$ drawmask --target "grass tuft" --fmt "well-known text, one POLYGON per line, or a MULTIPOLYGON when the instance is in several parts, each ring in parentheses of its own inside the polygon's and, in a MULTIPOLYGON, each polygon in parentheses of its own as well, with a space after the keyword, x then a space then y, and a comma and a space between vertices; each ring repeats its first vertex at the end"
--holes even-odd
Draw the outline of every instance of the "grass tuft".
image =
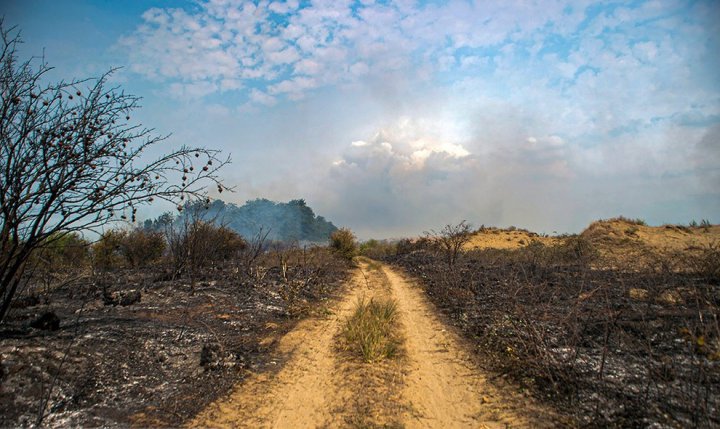
POLYGON ((378 300, 361 298, 357 303, 353 312, 346 322, 342 336, 345 340, 347 349, 362 358, 364 362, 370 363, 397 356, 400 343, 397 322, 398 315, 397 304, 394 300, 378 300))

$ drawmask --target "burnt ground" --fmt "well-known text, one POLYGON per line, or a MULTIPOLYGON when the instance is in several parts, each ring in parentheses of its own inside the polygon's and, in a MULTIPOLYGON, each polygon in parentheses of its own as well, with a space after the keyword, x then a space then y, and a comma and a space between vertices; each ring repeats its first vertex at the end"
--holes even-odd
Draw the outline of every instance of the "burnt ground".
POLYGON ((244 274, 231 264, 205 270, 196 283, 193 294, 188 279, 170 280, 162 269, 118 270, 100 275, 72 273, 70 282, 58 282, 47 291, 29 287, 0 329, 0 427, 35 425, 41 415, 43 425, 54 427, 81 426, 178 426, 230 390, 233 385, 253 373, 278 370, 283 364, 267 358, 277 338, 289 330, 304 316, 322 310, 324 302, 335 294, 348 275, 347 265, 326 254, 303 261, 303 266, 289 266, 285 275, 269 261, 256 267, 253 275, 244 274), (48 312, 56 313, 60 324, 49 316, 39 325, 38 320, 48 312))
POLYGON ((428 296, 474 346, 486 368, 511 381, 567 417, 571 426, 594 427, 720 427, 720 284, 717 277, 718 253, 696 254, 685 260, 676 255, 658 265, 623 270, 603 268, 606 264, 590 256, 589 244, 568 243, 554 247, 537 244, 515 250, 486 249, 466 252, 451 269, 442 253, 421 247, 386 259, 421 281, 428 296), (696 267, 707 267, 709 262, 714 268, 710 271, 696 267))

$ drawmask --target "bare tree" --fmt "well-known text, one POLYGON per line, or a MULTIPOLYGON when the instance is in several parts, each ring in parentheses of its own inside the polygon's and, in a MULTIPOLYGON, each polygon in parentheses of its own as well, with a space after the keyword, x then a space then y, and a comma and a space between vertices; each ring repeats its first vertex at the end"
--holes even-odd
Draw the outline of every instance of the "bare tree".
POLYGON ((109 222, 134 219, 138 206, 160 199, 170 201, 182 210, 182 201, 191 196, 202 196, 204 182, 213 182, 221 192, 223 187, 216 174, 218 169, 229 162, 229 158, 221 160, 219 151, 202 148, 182 147, 153 159, 144 153, 167 139, 140 125, 131 123, 130 113, 139 107, 140 97, 126 94, 118 87, 107 87, 112 70, 98 78, 47 83, 47 74, 51 69, 43 59, 18 60, 16 51, 21 41, 15 29, 5 30, 0 20, 0 213, 0 322, 4 318, 32 253, 41 246, 70 232, 96 230, 109 222))
POLYGON ((243 273, 250 277, 254 277, 258 279, 264 276, 261 268, 257 266, 256 262, 266 249, 266 242, 271 230, 269 229, 265 230, 263 226, 260 226, 253 237, 248 238, 247 245, 240 257, 240 262, 243 267, 243 273))
POLYGON ((453 267, 462 248, 471 238, 471 225, 464 220, 456 225, 447 224, 439 233, 433 230, 425 233, 426 237, 434 244, 445 253, 447 262, 449 267, 453 267))

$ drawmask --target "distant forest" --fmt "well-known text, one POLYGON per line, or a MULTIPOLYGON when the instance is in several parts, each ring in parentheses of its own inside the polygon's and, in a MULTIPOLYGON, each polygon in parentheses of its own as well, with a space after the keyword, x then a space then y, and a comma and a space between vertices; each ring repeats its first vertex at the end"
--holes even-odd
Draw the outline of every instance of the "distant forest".
POLYGON ((272 201, 265 199, 256 199, 247 202, 241 206, 219 200, 213 201, 207 206, 202 202, 187 203, 181 215, 176 216, 168 212, 155 219, 149 219, 144 222, 144 228, 150 230, 163 230, 169 224, 182 222, 189 217, 195 217, 199 219, 228 227, 246 238, 253 238, 262 230, 263 234, 269 231, 268 239, 278 241, 321 242, 326 242, 332 232, 336 231, 337 227, 323 217, 316 215, 303 199, 292 200, 286 203, 272 201))

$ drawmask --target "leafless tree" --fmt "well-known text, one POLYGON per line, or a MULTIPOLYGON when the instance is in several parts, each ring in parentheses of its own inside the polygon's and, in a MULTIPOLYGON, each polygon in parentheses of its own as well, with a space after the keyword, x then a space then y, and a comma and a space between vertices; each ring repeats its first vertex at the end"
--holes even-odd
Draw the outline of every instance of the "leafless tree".
POLYGON ((266 249, 266 242, 271 230, 269 229, 265 230, 263 226, 261 226, 252 237, 248 238, 247 245, 240 257, 240 262, 243 274, 258 279, 264 276, 264 272, 256 263, 256 262, 266 249))
POLYGON ((230 162, 229 158, 221 159, 219 151, 203 148, 180 147, 154 159, 145 153, 167 139, 140 125, 131 123, 130 113, 139 108, 140 98, 126 94, 118 87, 107 87, 113 69, 98 78, 47 83, 47 75, 51 68, 41 57, 20 62, 16 50, 21 42, 16 29, 5 30, 0 20, 0 211, 0 322, 6 314, 32 253, 41 246, 70 232, 96 230, 109 222, 134 219, 138 206, 160 199, 170 201, 182 210, 182 200, 203 194, 203 182, 213 182, 221 192, 224 188, 217 176, 218 169, 230 162))
POLYGON ((445 253, 447 263, 449 267, 454 266, 460 252, 465 244, 471 240, 471 226, 464 220, 456 225, 447 224, 441 231, 437 232, 433 230, 425 233, 426 237, 436 246, 445 253))

